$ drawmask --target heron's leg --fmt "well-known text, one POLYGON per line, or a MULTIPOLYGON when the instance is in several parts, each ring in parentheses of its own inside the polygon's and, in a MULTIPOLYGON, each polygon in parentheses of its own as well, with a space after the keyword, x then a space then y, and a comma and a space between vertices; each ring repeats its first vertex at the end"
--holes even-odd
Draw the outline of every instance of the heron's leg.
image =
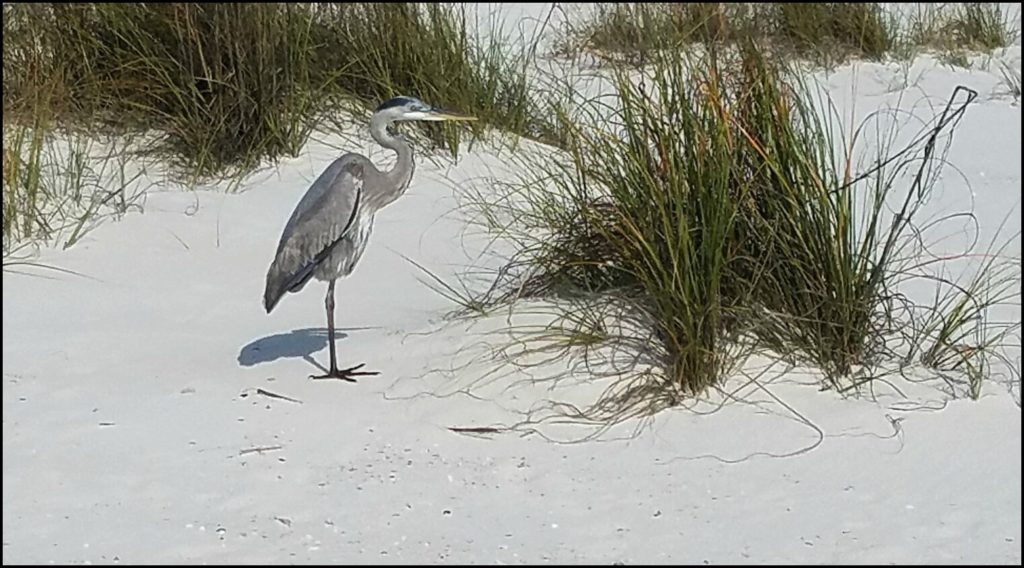
POLYGON ((336 354, 334 318, 334 312, 335 304, 334 300, 335 284, 335 280, 331 280, 328 285, 325 301, 325 305, 327 314, 329 347, 330 357, 330 369, 329 374, 333 375, 338 374, 336 354))
POLYGON ((327 294, 325 300, 325 306, 327 314, 328 328, 328 334, 330 358, 330 369, 326 375, 310 376, 314 379, 326 379, 330 378, 344 380, 350 382, 356 382, 353 376, 361 376, 376 375, 380 372, 364 372, 356 370, 366 365, 365 363, 349 368, 341 370, 337 369, 337 362, 335 341, 334 310, 335 305, 334 298, 335 280, 329 282, 327 294))

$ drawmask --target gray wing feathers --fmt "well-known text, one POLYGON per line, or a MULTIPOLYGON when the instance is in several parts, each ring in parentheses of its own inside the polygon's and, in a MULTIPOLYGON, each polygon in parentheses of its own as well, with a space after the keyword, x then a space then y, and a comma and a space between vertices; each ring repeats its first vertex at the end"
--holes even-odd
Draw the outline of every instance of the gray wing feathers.
POLYGON ((274 259, 268 271, 264 299, 265 310, 269 313, 287 291, 298 292, 312 276, 318 264, 323 261, 337 243, 350 232, 357 218, 364 181, 364 166, 357 155, 346 155, 333 162, 313 184, 296 207, 284 230, 274 259))

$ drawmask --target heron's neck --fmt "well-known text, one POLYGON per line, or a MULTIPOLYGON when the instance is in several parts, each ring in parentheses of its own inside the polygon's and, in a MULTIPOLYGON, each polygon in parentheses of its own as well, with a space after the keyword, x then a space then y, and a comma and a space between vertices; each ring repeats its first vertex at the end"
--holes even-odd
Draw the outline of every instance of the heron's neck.
POLYGON ((379 115, 374 115, 370 122, 371 137, 382 146, 397 152, 397 160, 394 166, 388 171, 384 172, 386 190, 378 194, 365 196, 369 203, 379 209, 391 203, 403 194, 410 184, 414 169, 413 151, 410 143, 403 136, 393 136, 387 132, 387 126, 392 122, 389 118, 379 115))

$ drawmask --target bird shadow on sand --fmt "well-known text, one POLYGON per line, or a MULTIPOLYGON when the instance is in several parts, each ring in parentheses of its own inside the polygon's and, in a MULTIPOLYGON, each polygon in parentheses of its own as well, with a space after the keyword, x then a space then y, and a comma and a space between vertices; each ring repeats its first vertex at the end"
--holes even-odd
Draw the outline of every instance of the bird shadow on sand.
MULTIPOLYGON (((328 347, 328 332, 326 328, 306 328, 264 337, 253 341, 243 347, 238 356, 238 361, 240 365, 247 367, 270 362, 283 358, 299 358, 326 373, 325 368, 313 359, 312 355, 328 347)), ((349 336, 344 330, 336 329, 336 340, 344 339, 349 336)))

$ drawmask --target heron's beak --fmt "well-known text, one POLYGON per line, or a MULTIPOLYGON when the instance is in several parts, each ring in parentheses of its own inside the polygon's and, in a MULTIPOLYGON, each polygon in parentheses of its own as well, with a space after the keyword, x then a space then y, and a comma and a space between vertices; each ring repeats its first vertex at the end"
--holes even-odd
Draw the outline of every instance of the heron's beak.
POLYGON ((430 112, 425 120, 438 121, 473 121, 478 120, 477 117, 443 109, 435 108, 430 110, 430 112))

